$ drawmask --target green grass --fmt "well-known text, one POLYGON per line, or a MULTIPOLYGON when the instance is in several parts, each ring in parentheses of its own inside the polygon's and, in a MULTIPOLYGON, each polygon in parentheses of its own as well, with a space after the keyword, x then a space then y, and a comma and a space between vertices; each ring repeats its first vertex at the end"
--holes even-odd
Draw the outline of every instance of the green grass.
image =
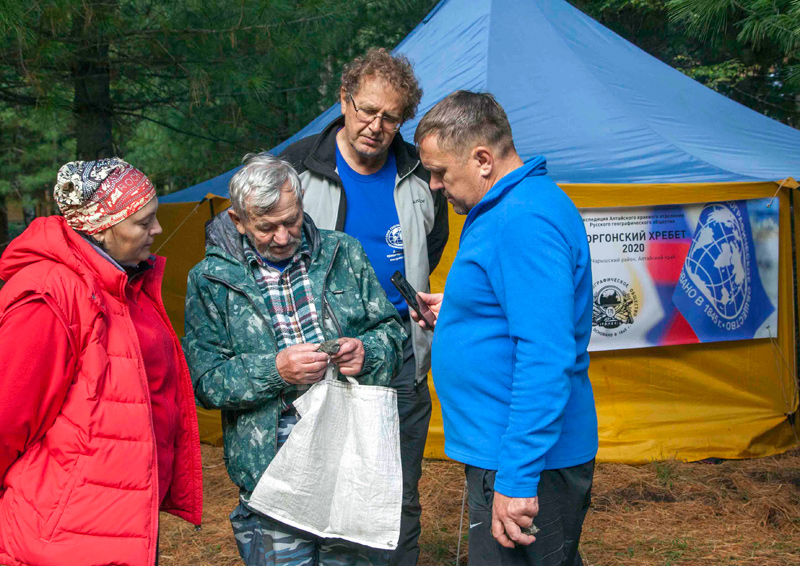
POLYGON ((678 477, 678 469, 674 460, 667 460, 665 461, 660 461, 654 462, 654 466, 657 478, 660 484, 665 488, 669 490, 673 489, 674 482, 678 477))

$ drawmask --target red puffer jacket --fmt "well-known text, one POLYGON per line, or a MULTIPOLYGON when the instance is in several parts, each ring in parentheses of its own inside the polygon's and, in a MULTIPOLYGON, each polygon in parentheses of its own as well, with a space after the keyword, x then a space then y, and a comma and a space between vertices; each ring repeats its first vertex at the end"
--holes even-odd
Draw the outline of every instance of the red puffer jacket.
MULTIPOLYGON (((127 276, 99 254, 59 217, 37 218, 22 236, 13 241, 0 259, 0 279, 7 282, 0 292, 0 322, 17 307, 29 301, 44 301, 54 312, 67 331, 73 355, 69 356, 73 367, 48 379, 63 382, 64 399, 49 428, 21 443, 21 453, 5 470, 0 464, 0 564, 40 566, 62 565, 87 566, 110 565, 150 566, 155 562, 158 528, 158 482, 156 448, 148 384, 138 340, 125 299, 127 276)), ((161 289, 165 259, 157 258, 155 267, 145 273, 142 291, 152 298, 172 337, 180 369, 177 400, 180 414, 172 481, 161 509, 200 525, 202 496, 201 460, 193 388, 179 343, 162 304, 161 289)), ((30 351, 24 335, 15 344, 0 344, 0 356, 48 356, 48 351, 30 351)), ((14 406, 0 406, 0 412, 18 419, 35 418, 14 406)), ((0 431, 0 441, 8 447, 16 440, 0 431)))

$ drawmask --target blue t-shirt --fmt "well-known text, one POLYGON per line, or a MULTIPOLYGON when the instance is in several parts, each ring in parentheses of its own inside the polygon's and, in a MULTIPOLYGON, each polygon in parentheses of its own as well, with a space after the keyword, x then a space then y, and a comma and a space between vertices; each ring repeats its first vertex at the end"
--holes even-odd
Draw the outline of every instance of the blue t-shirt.
POLYGON ((359 174, 348 165, 337 147, 336 152, 337 171, 343 183, 347 205, 347 212, 344 228, 344 232, 356 238, 362 245, 380 283, 386 292, 388 298, 396 308, 402 317, 408 316, 408 306, 390 280, 393 273, 399 270, 405 277, 403 240, 394 198, 394 193, 397 170, 395 156, 390 152, 385 164, 378 172, 370 175, 359 174))
POLYGON ((275 262, 268 259, 260 254, 251 243, 251 249, 260 260, 260 261, 269 266, 276 269, 282 273, 292 260, 292 256, 283 260, 275 262))
POLYGON ((274 262, 262 256, 260 256, 263 261, 268 265, 276 269, 282 273, 291 261, 292 257, 287 258, 287 259, 276 262, 274 262))

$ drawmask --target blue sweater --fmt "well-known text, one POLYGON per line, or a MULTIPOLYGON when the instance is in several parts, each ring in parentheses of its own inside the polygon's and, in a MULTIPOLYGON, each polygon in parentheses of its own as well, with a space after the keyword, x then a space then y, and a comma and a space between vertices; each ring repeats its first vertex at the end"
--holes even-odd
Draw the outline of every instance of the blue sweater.
POLYGON ((509 497, 535 497, 542 470, 568 467, 588 462, 595 457, 598 445, 596 411, 588 374, 589 356, 587 351, 591 330, 592 296, 591 260, 582 218, 571 200, 547 177, 544 157, 537 157, 500 179, 470 212, 465 221, 458 254, 449 273, 434 336, 432 358, 434 382, 443 411, 446 455, 455 460, 486 469, 497 470, 495 490, 509 497))

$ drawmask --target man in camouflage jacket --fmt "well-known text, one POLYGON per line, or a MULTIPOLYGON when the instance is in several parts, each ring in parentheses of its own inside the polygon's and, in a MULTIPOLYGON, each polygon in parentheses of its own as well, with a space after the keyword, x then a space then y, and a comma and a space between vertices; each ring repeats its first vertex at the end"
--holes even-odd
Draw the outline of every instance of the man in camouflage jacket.
MULTIPOLYGON (((221 409, 226 466, 231 480, 239 486, 242 503, 231 517, 242 557, 248 565, 262 564, 263 556, 278 548, 280 541, 302 535, 288 529, 279 532, 280 540, 267 531, 277 530, 245 505, 247 500, 286 437, 279 439, 279 423, 283 426, 287 399, 294 399, 304 388, 288 382, 280 373, 279 346, 284 341, 274 330, 275 309, 257 279, 259 271, 252 260, 254 254, 268 265, 281 264, 281 254, 270 254, 270 249, 284 250, 282 235, 275 235, 268 246, 261 237, 256 210, 245 197, 243 204, 250 217, 237 222, 236 212, 219 214, 206 228, 206 256, 189 274, 186 299, 184 348, 199 404, 206 408, 221 409), (247 560, 245 553, 252 554, 252 544, 262 546, 261 559, 247 560), (249 521, 258 523, 243 534, 236 528, 249 521)), ((317 229, 310 217, 303 214, 298 180, 295 206, 299 208, 296 240, 306 252, 307 282, 323 340, 351 337, 363 343, 363 364, 354 376, 365 385, 387 385, 402 365, 402 346, 405 335, 396 310, 389 302, 359 242, 340 232, 317 229)), ((292 169, 288 164, 268 155, 249 160, 264 159, 292 169)), ((236 207, 235 176, 231 183, 232 212, 236 207)), ((317 372, 306 383, 318 381, 324 372, 317 372)), ((289 198, 284 187, 278 205, 289 198)), ((297 555, 293 541, 286 553, 297 555)), ((354 564, 379 562, 355 560, 354 564)), ((278 233, 273 224, 266 227, 278 233)))

